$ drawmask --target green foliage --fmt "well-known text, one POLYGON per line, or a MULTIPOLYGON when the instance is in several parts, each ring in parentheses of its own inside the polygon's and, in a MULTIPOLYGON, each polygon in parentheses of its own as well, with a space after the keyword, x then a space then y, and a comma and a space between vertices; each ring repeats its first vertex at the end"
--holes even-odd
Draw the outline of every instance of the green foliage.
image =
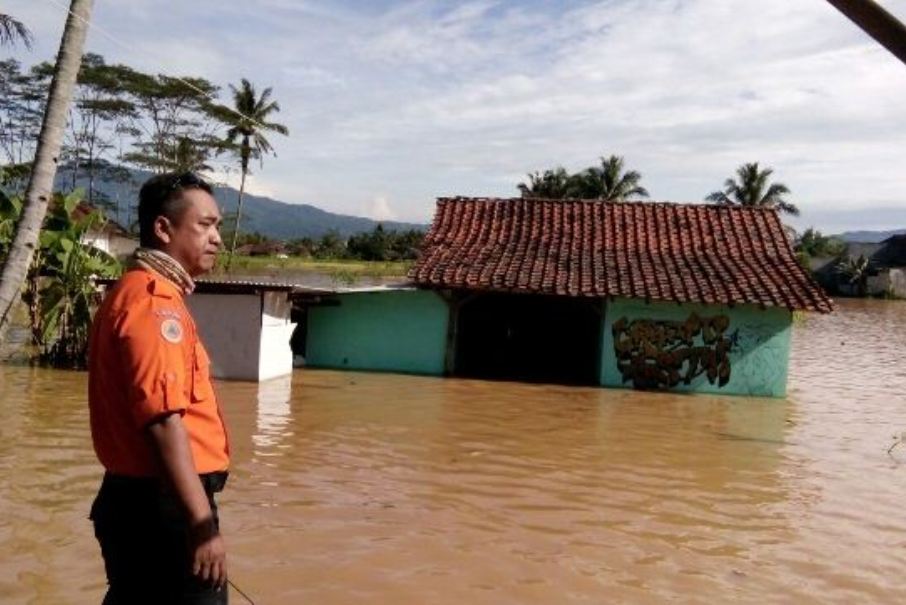
POLYGON ((424 234, 418 231, 412 230, 401 232, 388 232, 384 230, 382 225, 378 224, 372 232, 358 234, 350 237, 347 243, 347 251, 350 258, 372 261, 391 261, 414 260, 423 242, 424 234))
POLYGON ((230 86, 233 96, 233 112, 222 108, 213 108, 212 113, 222 123, 228 127, 225 142, 230 145, 240 159, 240 166, 244 172, 248 172, 248 164, 251 159, 262 160, 264 155, 273 152, 273 147, 266 136, 266 132, 274 132, 285 136, 290 133, 285 125, 268 121, 271 115, 280 111, 280 103, 271 99, 272 89, 266 88, 258 95, 254 87, 247 79, 243 78, 239 87, 230 86))
POLYGON ((736 171, 736 179, 730 178, 725 180, 723 191, 715 191, 708 195, 705 199, 719 204, 774 208, 783 213, 787 213, 795 216, 799 214, 799 209, 793 204, 785 200, 784 196, 790 194, 789 188, 781 183, 770 183, 770 178, 774 171, 770 168, 760 169, 758 162, 742 164, 736 171))
POLYGON ((637 171, 624 171, 624 160, 621 156, 612 155, 606 158, 602 156, 600 167, 591 167, 573 177, 579 193, 578 197, 585 199, 596 199, 620 202, 625 201, 632 197, 649 198, 648 190, 640 186, 641 174, 637 171))
POLYGON ((423 243, 424 233, 418 230, 396 231, 386 231, 380 223, 373 231, 356 234, 346 240, 335 230, 328 231, 321 238, 315 239, 308 237, 296 239, 285 243, 273 240, 257 232, 242 235, 239 239, 239 246, 253 245, 260 247, 281 250, 288 255, 325 261, 340 260, 356 260, 394 263, 415 260, 423 243))
POLYGON ((821 235, 821 232, 813 228, 808 228, 801 235, 796 243, 796 251, 804 254, 811 258, 824 257, 838 257, 844 253, 846 249, 846 243, 841 239, 834 237, 821 235))
POLYGON ((847 256, 841 259, 836 266, 836 271, 854 287, 858 296, 867 296, 867 284, 868 278, 872 269, 871 263, 869 259, 862 254, 857 257, 847 256))
POLYGON ((0 13, 0 46, 14 46, 17 41, 20 41, 26 48, 30 48, 33 41, 33 36, 30 30, 20 21, 7 14, 0 13))
POLYGON ((335 230, 331 230, 326 233, 317 241, 314 252, 314 257, 318 259, 340 259, 347 258, 346 242, 341 237, 335 230))
POLYGON ((22 200, 17 196, 8 196, 4 191, 0 190, 0 262, 5 258, 13 239, 15 232, 15 227, 21 213, 22 207, 22 200))
POLYGON ((574 177, 567 172, 563 166, 541 172, 537 171, 528 175, 528 183, 521 183, 517 186, 523 198, 560 199, 578 197, 578 193, 574 177))
POLYGON ((601 166, 593 166, 574 174, 570 174, 562 167, 528 174, 529 183, 521 183, 517 186, 523 198, 563 199, 568 198, 593 199, 618 202, 626 201, 632 197, 643 198, 649 196, 648 191, 640 185, 641 175, 638 171, 624 171, 624 159, 620 156, 600 157, 601 166))
POLYGON ((30 310, 33 342, 42 350, 42 360, 56 366, 80 366, 84 363, 92 311, 98 296, 93 280, 97 277, 114 277, 120 273, 119 262, 108 254, 82 242, 85 236, 90 230, 103 228, 105 220, 101 213, 80 206, 82 191, 77 191, 67 195, 55 194, 40 237, 27 288, 23 297, 30 310))
POLYGON ((233 96, 233 110, 218 106, 211 107, 211 115, 228 128, 221 148, 233 151, 238 156, 242 176, 237 207, 236 223, 231 240, 227 265, 228 270, 236 247, 241 227, 243 200, 245 181, 249 171, 249 163, 251 159, 258 159, 263 165, 263 155, 274 152, 273 146, 267 138, 265 133, 274 132, 285 136, 290 133, 285 125, 268 121, 271 115, 280 112, 279 102, 271 99, 272 89, 266 88, 258 95, 254 87, 247 79, 243 78, 239 87, 230 86, 233 96))
POLYGON ((20 192, 24 190, 34 153, 43 115, 43 108, 51 75, 36 66, 29 71, 23 72, 20 63, 13 59, 0 61, 0 163, 4 164, 3 184, 12 192, 20 192), (12 165, 28 169, 15 171, 8 169, 12 165))

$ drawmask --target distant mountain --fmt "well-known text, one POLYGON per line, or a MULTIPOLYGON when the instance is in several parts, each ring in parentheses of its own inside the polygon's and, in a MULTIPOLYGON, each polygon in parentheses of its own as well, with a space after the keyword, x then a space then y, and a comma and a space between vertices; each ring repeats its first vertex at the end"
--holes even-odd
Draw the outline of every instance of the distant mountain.
POLYGON ((847 242, 858 243, 878 243, 883 241, 894 235, 906 234, 906 229, 896 229, 898 230, 880 231, 848 231, 834 236, 847 242))
MULTIPOLYGON (((284 240, 305 237, 317 238, 334 229, 343 237, 373 230, 380 222, 386 230, 427 230, 427 225, 423 224, 388 221, 377 221, 366 218, 332 213, 308 204, 291 204, 269 198, 246 193, 243 208, 242 228, 244 232, 256 231, 271 238, 284 240)), ((137 220, 137 200, 139 187, 152 173, 139 170, 129 170, 127 179, 96 178, 95 187, 113 206, 106 212, 110 218, 127 227, 137 220)), ((236 211, 238 191, 230 187, 216 187, 215 196, 224 213, 231 213, 236 211)), ((64 168, 58 171, 56 186, 60 189, 68 190, 72 188, 71 173, 64 168)), ((87 179, 80 176, 76 185, 87 190, 87 179)))

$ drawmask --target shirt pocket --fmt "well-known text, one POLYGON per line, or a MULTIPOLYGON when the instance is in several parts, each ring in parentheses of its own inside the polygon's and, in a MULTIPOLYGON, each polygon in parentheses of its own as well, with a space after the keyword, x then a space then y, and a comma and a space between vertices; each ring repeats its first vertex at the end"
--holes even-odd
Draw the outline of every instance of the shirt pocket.
POLYGON ((192 403, 197 403, 208 400, 212 400, 214 397, 210 374, 210 359, 201 342, 194 344, 193 359, 193 365, 191 399, 192 403))

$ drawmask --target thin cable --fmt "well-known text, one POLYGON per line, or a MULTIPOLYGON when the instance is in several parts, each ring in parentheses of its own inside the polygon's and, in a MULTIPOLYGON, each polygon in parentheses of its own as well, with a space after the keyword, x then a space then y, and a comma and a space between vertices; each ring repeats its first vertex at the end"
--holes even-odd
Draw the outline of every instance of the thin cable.
POLYGON ((247 595, 234 583, 228 579, 228 584, 234 589, 252 605, 255 605, 254 601, 247 595))
MULTIPOLYGON (((129 45, 121 41, 104 29, 94 24, 75 13, 68 7, 54 0, 45 0, 49 3, 64 11, 83 22, 89 29, 94 30, 101 34, 110 41, 131 53, 135 52, 129 45)), ((235 109, 219 103, 213 103, 214 106, 220 107, 244 119, 249 121, 260 128, 265 129, 264 125, 253 118, 242 113, 235 109)), ((177 81, 196 92, 204 96, 208 94, 191 83, 178 76, 171 78, 177 81)))

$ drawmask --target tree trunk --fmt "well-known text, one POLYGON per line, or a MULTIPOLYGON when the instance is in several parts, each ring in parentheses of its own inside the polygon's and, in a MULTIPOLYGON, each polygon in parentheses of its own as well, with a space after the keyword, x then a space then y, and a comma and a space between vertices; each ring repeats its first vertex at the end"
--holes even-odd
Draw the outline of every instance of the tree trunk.
POLYGON ((51 195, 68 112, 76 82, 94 0, 72 0, 62 39, 37 145, 34 164, 25 195, 25 202, 14 240, 0 274, 0 343, 4 340, 6 327, 12 308, 18 297, 30 266, 51 195))
POLYGON ((241 180, 239 193, 235 226, 232 236, 226 266, 226 271, 229 272, 236 246, 240 227, 244 197, 244 189, 247 172, 248 172, 247 167, 244 166, 242 170, 241 180))

